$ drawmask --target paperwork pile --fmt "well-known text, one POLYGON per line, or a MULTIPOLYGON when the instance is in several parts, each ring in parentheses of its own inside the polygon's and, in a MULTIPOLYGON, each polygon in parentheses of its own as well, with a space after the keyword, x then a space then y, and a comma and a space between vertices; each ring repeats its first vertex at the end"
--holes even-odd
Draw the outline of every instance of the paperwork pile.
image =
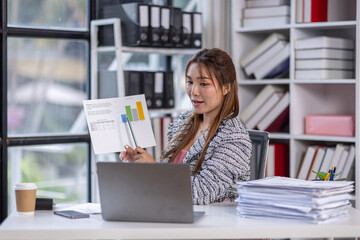
POLYGON ((239 183, 238 188, 239 197, 237 199, 238 204, 237 211, 240 216, 252 218, 281 219, 289 219, 298 220, 315 223, 322 223, 332 219, 343 217, 348 215, 350 194, 354 189, 352 181, 309 181, 283 177, 271 177, 267 178, 239 183))

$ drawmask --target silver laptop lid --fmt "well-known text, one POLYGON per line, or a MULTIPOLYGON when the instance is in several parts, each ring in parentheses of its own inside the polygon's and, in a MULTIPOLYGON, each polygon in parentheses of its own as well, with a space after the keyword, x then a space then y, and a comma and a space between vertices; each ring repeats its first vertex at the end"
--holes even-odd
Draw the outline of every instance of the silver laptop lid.
POLYGON ((194 221, 193 206, 192 202, 190 170, 188 165, 182 164, 165 163, 161 164, 145 163, 100 162, 98 162, 97 167, 102 215, 104 220, 113 221, 169 222, 186 223, 190 223, 194 221))

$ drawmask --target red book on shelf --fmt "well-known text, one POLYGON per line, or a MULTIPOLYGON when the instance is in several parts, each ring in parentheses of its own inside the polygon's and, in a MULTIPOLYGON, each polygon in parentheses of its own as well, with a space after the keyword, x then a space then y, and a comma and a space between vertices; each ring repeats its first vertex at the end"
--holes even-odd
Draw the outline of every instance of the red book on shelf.
POLYGON ((288 123, 289 119, 289 106, 287 106, 284 110, 265 130, 265 131, 270 132, 277 132, 281 131, 284 126, 288 123))
POLYGON ((326 22, 327 20, 328 2, 328 0, 311 0, 311 22, 326 22))
POLYGON ((288 144, 284 143, 273 143, 269 144, 268 152, 268 156, 266 166, 266 172, 265 176, 268 177, 279 176, 288 177, 289 175, 289 148, 288 144))
POLYGON ((275 147, 275 156, 274 158, 275 162, 275 166, 274 170, 275 170, 274 174, 275 176, 279 176, 288 177, 289 175, 289 148, 288 144, 282 143, 277 143, 272 145, 276 146, 275 147))

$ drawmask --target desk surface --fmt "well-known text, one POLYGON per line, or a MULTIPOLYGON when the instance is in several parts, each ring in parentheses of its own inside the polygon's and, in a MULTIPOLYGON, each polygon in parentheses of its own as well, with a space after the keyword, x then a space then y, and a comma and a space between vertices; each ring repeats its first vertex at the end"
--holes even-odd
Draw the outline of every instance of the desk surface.
POLYGON ((140 223, 128 222, 112 222, 104 221, 100 215, 91 215, 90 218, 82 219, 69 219, 55 215, 50 211, 37 211, 34 216, 20 216, 15 213, 11 214, 0 226, 0 239, 110 239, 228 239, 251 238, 295 238, 356 237, 360 237, 360 211, 354 209, 350 209, 350 216, 342 219, 332 221, 328 223, 319 225, 292 221, 268 220, 259 220, 243 218, 239 217, 236 213, 236 206, 195 206, 195 210, 201 210, 207 213, 193 224, 140 223))

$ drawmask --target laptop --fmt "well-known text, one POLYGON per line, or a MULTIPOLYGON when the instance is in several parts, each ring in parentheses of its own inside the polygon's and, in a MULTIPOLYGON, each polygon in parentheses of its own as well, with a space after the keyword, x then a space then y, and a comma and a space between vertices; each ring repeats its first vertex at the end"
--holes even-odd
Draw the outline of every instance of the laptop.
POLYGON ((184 164, 166 163, 157 164, 151 163, 133 163, 111 162, 97 162, 97 169, 100 197, 100 202, 103 219, 109 221, 153 222, 180 223, 192 223, 205 213, 203 212, 194 212, 192 199, 190 169, 189 165, 184 164))

